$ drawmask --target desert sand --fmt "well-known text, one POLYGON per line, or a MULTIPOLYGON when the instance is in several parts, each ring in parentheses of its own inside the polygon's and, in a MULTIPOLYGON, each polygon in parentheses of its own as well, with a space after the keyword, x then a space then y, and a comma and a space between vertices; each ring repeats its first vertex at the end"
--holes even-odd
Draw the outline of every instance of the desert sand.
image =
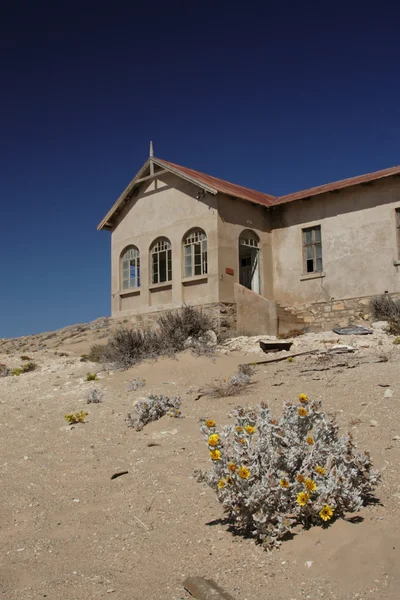
POLYGON ((345 340, 332 333, 302 336, 296 339, 293 351, 331 348, 337 342, 353 345, 355 353, 312 355, 256 367, 254 382, 239 397, 195 399, 204 384, 233 374, 240 363, 269 359, 258 348, 257 339, 230 340, 211 357, 195 357, 189 350, 173 358, 146 362, 125 371, 105 370, 98 364, 80 361, 94 341, 105 341, 111 323, 106 319, 91 324, 39 336, 0 341, 0 362, 15 368, 22 364, 20 356, 26 354, 39 366, 35 372, 0 378, 0 508, 0 597, 9 600, 84 600, 104 598, 119 600, 179 600, 189 598, 182 585, 185 577, 197 575, 212 578, 235 598, 242 600, 356 599, 397 600, 400 596, 400 349, 384 331, 345 340), (382 481, 376 491, 377 502, 324 529, 300 530, 278 550, 268 553, 252 540, 232 535, 223 520, 224 515, 213 490, 195 481, 193 471, 209 465, 208 450, 198 428, 201 417, 212 417, 219 424, 229 423, 229 413, 236 405, 255 405, 264 399, 278 414, 284 400, 295 399, 300 392, 322 399, 326 412, 335 413, 342 430, 351 429, 361 449, 370 449, 376 467, 382 471, 382 481), (127 426, 126 417, 136 399, 152 392, 182 397, 183 419, 164 417, 138 432, 127 426), (69 426, 63 415, 83 408, 89 413, 85 423, 69 426), (92 388, 103 390, 103 403, 86 405, 85 396, 92 388), (146 377, 145 387, 129 393, 126 386, 135 377, 146 377), (99 381, 85 382, 87 372, 98 372, 99 381), (117 471, 129 471, 124 477, 110 478, 117 471))

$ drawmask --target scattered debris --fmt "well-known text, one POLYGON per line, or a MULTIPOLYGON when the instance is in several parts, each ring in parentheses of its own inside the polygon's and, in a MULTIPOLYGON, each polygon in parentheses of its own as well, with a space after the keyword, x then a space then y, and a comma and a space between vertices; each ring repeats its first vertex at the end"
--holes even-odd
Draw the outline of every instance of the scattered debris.
POLYGON ((373 332, 372 330, 362 326, 349 326, 347 327, 339 328, 335 328, 334 327, 333 332, 338 334, 341 335, 363 335, 372 334, 373 332))
POLYGON ((350 353, 354 352, 358 349, 354 347, 353 346, 340 344, 337 344, 329 348, 328 352, 331 353, 350 353))
POLYGON ((111 476, 111 480, 113 480, 121 476, 125 475, 129 473, 128 471, 120 471, 115 473, 111 476))
POLYGON ((384 398, 389 398, 393 397, 394 393, 392 389, 388 388, 387 388, 384 393, 384 398))
POLYGON ((183 583, 184 589, 192 596, 198 600, 234 600, 234 598, 217 585, 212 579, 208 579, 201 577, 188 577, 183 583))
POLYGON ((291 342, 264 342, 260 339, 259 344, 261 349, 266 353, 276 352, 283 351, 289 351, 291 347, 294 344, 291 342))

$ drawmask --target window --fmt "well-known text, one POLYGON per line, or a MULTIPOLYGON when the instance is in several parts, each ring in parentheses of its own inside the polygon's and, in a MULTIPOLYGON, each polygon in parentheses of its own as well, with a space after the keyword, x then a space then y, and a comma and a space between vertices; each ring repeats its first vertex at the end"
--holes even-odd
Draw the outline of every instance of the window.
POLYGON ((186 278, 194 276, 207 274, 207 237, 204 231, 200 229, 195 229, 190 231, 184 239, 183 245, 184 261, 184 277, 186 278))
POLYGON ((150 252, 151 258, 151 282, 154 284, 167 282, 172 280, 172 263, 171 242, 166 238, 159 238, 153 245, 150 252))
POLYGON ((250 230, 246 230, 241 233, 239 240, 239 244, 242 245, 250 247, 258 248, 259 244, 259 240, 258 236, 252 231, 250 230))
POLYGON ((400 260, 400 208, 396 208, 395 210, 396 224, 396 230, 397 248, 397 255, 400 260))
POLYGON ((304 272, 307 273, 322 272, 322 253, 321 230, 321 226, 317 226, 309 228, 303 230, 303 245, 304 267, 304 272))
POLYGON ((122 276, 122 289, 124 290, 132 288, 140 288, 140 253, 138 249, 134 246, 130 246, 129 248, 125 249, 123 253, 121 258, 122 276))

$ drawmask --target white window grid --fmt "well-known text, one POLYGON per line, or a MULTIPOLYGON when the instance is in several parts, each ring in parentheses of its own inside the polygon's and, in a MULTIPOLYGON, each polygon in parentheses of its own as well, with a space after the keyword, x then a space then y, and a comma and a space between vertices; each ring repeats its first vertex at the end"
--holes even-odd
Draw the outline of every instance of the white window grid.
POLYGON ((131 246, 124 252, 121 258, 121 267, 122 289, 125 290, 125 289, 138 288, 140 287, 140 254, 139 250, 135 246, 131 246))
POLYGON ((207 274, 208 263, 207 265, 208 258, 207 253, 207 237, 204 231, 197 229, 190 232, 186 237, 184 241, 184 278, 185 278, 207 274))
POLYGON ((172 257, 171 244, 169 240, 165 238, 159 240, 151 247, 151 282, 154 284, 167 282, 172 280, 172 257))
POLYGON ((239 244, 241 245, 258 248, 259 246, 259 240, 255 233, 254 233, 250 231, 245 231, 247 232, 242 233, 239 239, 239 244))

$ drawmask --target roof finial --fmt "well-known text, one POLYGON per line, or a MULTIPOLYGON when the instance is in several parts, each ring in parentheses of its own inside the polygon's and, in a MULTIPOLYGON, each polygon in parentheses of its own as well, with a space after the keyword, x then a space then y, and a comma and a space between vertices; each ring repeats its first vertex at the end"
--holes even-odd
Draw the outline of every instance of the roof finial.
POLYGON ((149 155, 150 157, 154 157, 154 154, 153 143, 154 142, 150 141, 150 150, 149 155))

